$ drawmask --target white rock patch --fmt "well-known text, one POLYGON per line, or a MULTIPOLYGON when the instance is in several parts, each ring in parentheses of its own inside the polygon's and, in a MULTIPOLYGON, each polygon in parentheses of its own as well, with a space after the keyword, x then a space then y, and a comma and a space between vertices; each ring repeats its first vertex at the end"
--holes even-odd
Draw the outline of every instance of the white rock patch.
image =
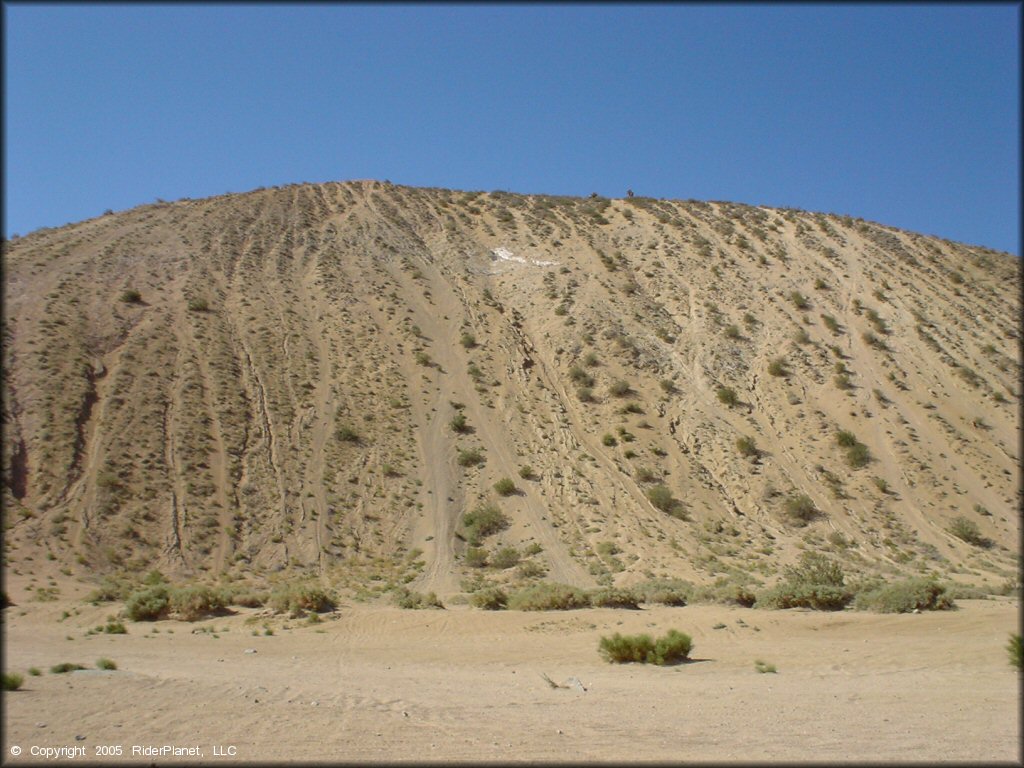
POLYGON ((544 267, 549 266, 554 266, 558 262, 548 261, 534 260, 513 254, 510 250, 504 247, 500 247, 491 249, 492 256, 497 260, 544 267))

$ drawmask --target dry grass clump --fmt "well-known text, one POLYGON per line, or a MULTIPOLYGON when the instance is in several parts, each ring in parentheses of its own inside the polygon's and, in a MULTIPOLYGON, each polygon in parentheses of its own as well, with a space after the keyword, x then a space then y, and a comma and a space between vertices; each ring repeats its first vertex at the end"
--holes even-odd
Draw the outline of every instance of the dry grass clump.
POLYGON ((610 637, 602 637, 599 643, 599 652, 609 663, 649 663, 663 666, 680 663, 686 660, 693 647, 692 639, 688 635, 673 629, 655 641, 650 635, 645 634, 626 636, 616 633, 610 637))

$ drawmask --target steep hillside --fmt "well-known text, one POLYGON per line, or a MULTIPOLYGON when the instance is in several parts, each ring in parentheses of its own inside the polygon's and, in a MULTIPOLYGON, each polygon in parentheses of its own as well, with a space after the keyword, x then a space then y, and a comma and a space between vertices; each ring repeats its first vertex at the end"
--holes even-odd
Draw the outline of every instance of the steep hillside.
POLYGON ((587 586, 671 575, 706 582, 726 574, 768 581, 804 549, 830 551, 853 573, 934 573, 970 581, 1001 581, 1016 574, 1018 533, 1019 259, 842 216, 694 201, 584 199, 406 188, 373 181, 296 186, 144 206, 4 243, 4 470, 6 563, 23 567, 49 559, 74 576, 153 567, 184 577, 222 574, 263 578, 279 571, 313 573, 338 586, 401 580, 448 595, 474 581, 547 578, 587 586))

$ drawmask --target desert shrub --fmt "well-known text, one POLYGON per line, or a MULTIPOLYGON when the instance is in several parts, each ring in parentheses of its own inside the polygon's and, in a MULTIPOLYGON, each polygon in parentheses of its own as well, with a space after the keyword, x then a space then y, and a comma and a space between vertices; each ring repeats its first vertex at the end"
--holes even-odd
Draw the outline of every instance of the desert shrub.
POLYGON ((115 662, 108 658, 102 658, 96 661, 96 668, 103 670, 116 670, 117 666, 115 662))
POLYGON ((790 293, 790 299, 796 308, 801 309, 806 309, 809 305, 809 300, 798 291, 794 291, 790 293))
POLYGON ((742 436, 736 440, 736 447, 742 456, 748 457, 757 456, 759 453, 754 439, 747 436, 742 436))
POLYGON ((629 382, 621 379, 612 382, 609 386, 609 393, 616 397, 624 397, 631 393, 631 388, 629 382))
POLYGON ((506 497, 514 494, 518 490, 513 480, 507 477, 503 477, 495 483, 493 487, 498 494, 506 497))
POLYGON ((784 501, 784 508, 787 515, 791 520, 797 523, 805 524, 815 517, 817 511, 813 501, 807 494, 792 494, 784 501))
POLYGON ((461 335, 460 342, 465 349, 471 349, 477 346, 476 340, 473 334, 468 332, 465 332, 461 335))
POLYGON ((519 476, 523 479, 528 480, 534 479, 535 475, 533 468, 529 465, 524 465, 519 468, 518 472, 519 476))
POLYGON ((609 663, 647 663, 649 658, 653 656, 654 650, 654 642, 650 635, 644 634, 632 636, 624 636, 619 633, 616 633, 610 637, 602 637, 599 643, 599 652, 609 663))
POLYGON ((837 388, 843 391, 847 391, 851 389, 853 385, 852 384, 848 374, 844 373, 838 373, 833 378, 834 383, 837 388))
POLYGON ((735 324, 731 324, 725 327, 723 334, 728 338, 731 339, 737 339, 741 336, 739 328, 735 324))
POLYGON ((515 567, 519 562, 521 556, 515 547, 507 546, 497 550, 490 559, 490 565, 494 568, 503 570, 515 567))
POLYGON ((512 594, 508 600, 508 608, 514 610, 528 611, 549 610, 563 610, 583 608, 590 606, 589 598, 583 590, 565 584, 550 582, 543 582, 520 590, 512 594))
POLYGON ((588 595, 591 607, 600 607, 630 609, 638 609, 640 598, 634 591, 620 588, 604 588, 591 591, 588 595))
POLYGON ((771 609, 784 609, 802 607, 818 610, 842 610, 851 600, 850 592, 843 587, 818 584, 797 585, 786 581, 758 595, 755 607, 771 609))
POLYGON ((834 334, 838 334, 840 332, 840 328, 838 322, 833 316, 826 314, 822 314, 821 318, 827 329, 834 334))
POLYGON ((658 665, 668 665, 681 662, 687 659, 693 646, 692 639, 687 635, 673 629, 657 640, 653 640, 650 635, 645 634, 626 636, 616 633, 610 637, 602 637, 599 643, 599 652, 609 663, 650 663, 658 665))
POLYGON ((125 616, 134 621, 153 621, 164 617, 169 610, 169 591, 166 586, 158 584, 134 591, 127 598, 124 611, 125 616))
POLYGON ((577 389, 577 396, 580 401, 586 403, 593 402, 594 400, 592 387, 584 386, 577 389))
POLYGON ((836 442, 842 447, 851 447, 857 444, 857 438, 853 433, 847 430, 840 430, 836 435, 836 442))
POLYGON ((602 444, 607 447, 613 447, 617 445, 618 441, 616 437, 610 433, 605 433, 602 437, 602 444))
POLYGON ((262 606, 266 603, 269 596, 268 592, 259 590, 255 590, 244 586, 240 586, 229 591, 229 604, 245 607, 253 608, 262 606))
POLYGON ((978 546, 986 546, 988 541, 981 533, 979 528, 975 522, 963 516, 957 516, 951 523, 948 529, 951 534, 970 544, 978 546))
POLYGON ((208 616, 222 614, 225 610, 227 602, 227 597, 223 592, 204 585, 172 588, 169 592, 168 606, 170 611, 178 616, 182 621, 193 621, 208 616))
POLYGON ((787 375, 787 371, 785 365, 785 361, 781 358, 775 358, 770 361, 767 369, 769 374, 776 377, 783 377, 787 375))
POLYGON ((464 413, 458 412, 450 422, 450 428, 457 433, 463 434, 469 431, 469 428, 467 423, 467 419, 464 413))
POLYGON ((544 576, 547 572, 546 567, 541 563, 536 561, 529 560, 518 563, 515 573, 516 577, 522 579, 539 578, 544 576))
POLYGON ((188 300, 187 307, 190 312, 207 312, 209 309, 209 304, 207 300, 202 298, 197 298, 188 300))
POLYGON ((751 607, 755 605, 757 599, 755 595, 746 584, 727 579, 721 579, 709 588, 706 588, 700 596, 713 602, 751 607))
POLYGON ((119 621, 111 619, 106 624, 102 626, 101 631, 107 634, 127 634, 127 630, 124 624, 119 621))
POLYGON ((481 539, 505 529, 510 524, 507 517, 495 504, 483 504, 463 516, 463 524, 467 530, 468 540, 473 544, 481 539))
POLYGON ((307 583, 290 583, 277 586, 271 591, 267 603, 269 608, 275 613, 287 613, 293 618, 298 617, 307 612, 313 612, 318 613, 333 610, 335 606, 335 601, 332 595, 322 587, 307 583))
POLYGON ((490 587, 474 592, 470 597, 470 604, 475 607, 486 610, 502 610, 506 608, 508 601, 508 597, 502 589, 495 587, 490 587))
POLYGON ((869 450, 865 444, 859 443, 847 449, 845 457, 848 465, 853 468, 860 468, 866 466, 871 460, 871 455, 869 450))
POLYGON ((734 390, 728 387, 721 386, 716 389, 716 395, 719 401, 730 407, 738 403, 738 398, 734 390))
POLYGON ((655 603, 670 606, 685 606, 689 600, 693 587, 690 583, 677 579, 652 579, 633 586, 633 591, 640 596, 642 602, 654 604, 655 603))
POLYGON ((755 661, 755 670, 759 673, 765 674, 770 673, 775 674, 777 670, 774 664, 767 663, 759 659, 755 661))
POLYGON ((86 669, 87 668, 83 665, 75 663, 64 662, 53 666, 49 669, 52 674, 59 674, 68 673, 74 671, 86 669))
POLYGON ((131 587, 128 582, 108 577, 104 577, 97 588, 89 593, 85 598, 86 602, 96 604, 100 602, 112 602, 126 599, 131 592, 131 587))
POLYGON ((127 289, 121 293, 120 298, 121 302, 130 304, 141 303, 141 294, 138 290, 132 289, 127 289))
POLYGON ((427 609, 436 608, 443 609, 444 606, 435 593, 431 592, 425 594, 402 587, 398 587, 395 591, 393 598, 395 605, 404 609, 427 609))
POLYGON ((349 425, 341 425, 336 430, 335 435, 337 439, 343 442, 356 443, 360 442, 361 437, 358 431, 349 425))
POLYGON ((468 546, 464 556, 464 562, 467 567, 478 568, 486 567, 488 563, 488 553, 486 548, 475 546, 468 546))
POLYGON ((648 489, 646 494, 648 499, 654 507, 666 513, 676 517, 683 517, 682 503, 679 500, 675 499, 670 489, 663 484, 659 484, 648 489))
POLYGON ((1011 665, 1015 666, 1018 670, 1022 669, 1022 664, 1024 664, 1024 649, 1022 649, 1022 639, 1020 634, 1012 633, 1007 648, 1011 665))
POLYGON ((477 448, 471 448, 469 449, 459 449, 457 456, 457 462, 459 466, 466 467, 476 466, 484 462, 483 452, 477 448))
POLYGON ((428 368, 432 363, 431 356, 426 352, 422 350, 414 352, 414 359, 417 364, 428 368))
POLYGON ((853 593, 844 585, 845 577, 840 565, 826 556, 815 552, 803 552, 797 565, 786 567, 785 580, 757 597, 756 606, 775 609, 805 607, 817 610, 841 610, 847 606, 853 598, 853 593))
POLYGON ((595 380, 593 376, 585 371, 577 365, 573 365, 569 370, 569 375, 571 380, 578 385, 586 387, 593 387, 595 383, 595 380))
POLYGON ((22 675, 14 673, 5 673, 3 675, 3 691, 14 691, 19 689, 25 680, 22 675))
POLYGON ((919 577, 882 585, 872 589, 866 589, 858 592, 853 602, 853 607, 858 610, 871 611, 881 613, 907 613, 916 610, 946 610, 954 607, 954 602, 944 586, 933 580, 919 577))

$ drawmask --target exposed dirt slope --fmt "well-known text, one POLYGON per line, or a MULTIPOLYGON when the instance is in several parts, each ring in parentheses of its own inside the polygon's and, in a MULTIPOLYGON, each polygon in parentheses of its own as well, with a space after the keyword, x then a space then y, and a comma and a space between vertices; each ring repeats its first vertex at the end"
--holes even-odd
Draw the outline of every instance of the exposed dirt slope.
POLYGON ((969 580, 1001 580, 1014 575, 1017 534, 1019 259, 842 216, 692 201, 582 199, 405 188, 372 181, 290 187, 152 205, 18 238, 4 244, 4 463, 8 563, 51 557, 71 574, 153 567, 182 576, 227 572, 260 577, 285 568, 334 579, 401 578, 449 594, 466 578, 546 578, 586 585, 674 575, 703 581, 739 572, 767 581, 804 548, 831 550, 852 572, 933 572, 969 580), (467 568, 464 514, 488 503, 498 505, 511 524, 480 541, 491 557, 506 546, 534 564, 521 571, 467 568), (843 429, 867 449, 865 466, 852 466, 836 439, 843 429), (964 542, 947 529, 960 516, 977 526, 982 545, 964 542), (676 504, 651 505, 647 494, 663 483, 676 504), (802 493, 814 504, 802 521, 790 514, 802 493), (507 476, 516 492, 499 497, 492 485, 507 476), (745 436, 755 443, 745 456, 736 443, 745 436), (483 462, 463 466, 475 447, 483 462))

